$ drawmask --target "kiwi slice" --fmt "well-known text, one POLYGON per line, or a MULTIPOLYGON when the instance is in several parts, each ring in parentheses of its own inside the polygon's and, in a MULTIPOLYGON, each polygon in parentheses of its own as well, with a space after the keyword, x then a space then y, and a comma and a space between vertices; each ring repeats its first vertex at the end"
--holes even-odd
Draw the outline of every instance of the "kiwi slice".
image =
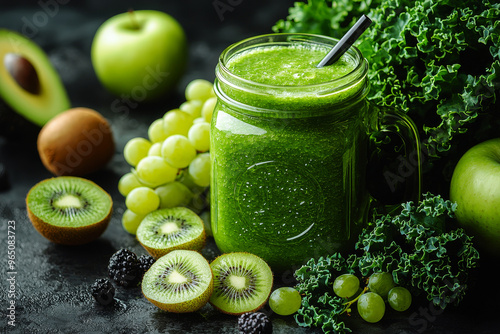
POLYGON ((234 252, 221 255, 214 260, 210 265, 214 276, 214 291, 210 299, 210 303, 221 312, 229 314, 238 315, 248 312, 253 312, 258 310, 264 306, 268 299, 273 285, 273 275, 270 267, 263 259, 253 254, 244 252, 234 252))
POLYGON ((142 292, 146 299, 161 309, 169 312, 180 313, 194 312, 204 306, 208 301, 213 291, 213 275, 208 261, 198 252, 191 250, 175 250, 157 260, 145 274, 142 281, 142 292))
POLYGON ((204 247, 206 240, 206 236, 204 228, 204 224, 200 217, 190 209, 183 207, 175 207, 156 210, 146 215, 140 224, 136 232, 137 239, 146 250, 156 259, 176 249, 200 250, 204 247))
POLYGON ((34 227, 40 234, 54 243, 70 245, 85 244, 99 237, 105 230, 111 217, 112 209, 112 200, 109 194, 92 181, 78 177, 62 176, 43 180, 32 187, 26 198, 26 203, 28 215, 34 227))

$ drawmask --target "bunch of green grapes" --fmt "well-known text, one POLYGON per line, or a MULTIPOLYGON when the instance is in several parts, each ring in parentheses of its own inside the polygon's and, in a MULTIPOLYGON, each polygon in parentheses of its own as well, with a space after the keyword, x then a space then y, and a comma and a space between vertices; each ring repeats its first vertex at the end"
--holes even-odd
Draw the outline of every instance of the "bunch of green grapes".
POLYGON ((207 189, 210 183, 210 157, 209 153, 210 137, 210 123, 213 111, 217 100, 215 96, 212 83, 202 79, 195 79, 188 84, 185 90, 186 101, 177 108, 166 112, 163 117, 152 122, 148 130, 147 138, 137 137, 130 140, 125 145, 123 154, 126 161, 132 167, 131 171, 122 176, 118 184, 119 192, 124 196, 127 209, 122 216, 122 223, 125 230, 134 235, 139 224, 147 214, 157 209, 181 206, 186 206, 197 209, 207 204, 207 189))
POLYGON ((366 321, 371 323, 375 323, 381 320, 385 314, 386 306, 386 301, 394 311, 405 311, 411 306, 412 298, 411 294, 406 288, 396 285, 391 274, 384 272, 373 273, 369 278, 367 286, 361 290, 360 285, 360 280, 354 274, 344 274, 337 277, 333 284, 334 293, 339 297, 347 299, 345 311, 350 312, 351 305, 357 302, 357 309, 360 316, 366 321))

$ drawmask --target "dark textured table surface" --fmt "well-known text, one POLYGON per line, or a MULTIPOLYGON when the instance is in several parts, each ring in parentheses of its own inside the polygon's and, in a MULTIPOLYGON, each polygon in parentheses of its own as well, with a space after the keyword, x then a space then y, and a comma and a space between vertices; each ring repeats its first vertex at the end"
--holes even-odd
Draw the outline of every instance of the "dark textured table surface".
MULTIPOLYGON (((61 76, 70 96, 73 108, 79 106, 94 108, 110 120, 117 145, 115 155, 107 168, 88 177, 100 185, 112 195, 114 202, 114 211, 109 228, 98 240, 83 246, 69 247, 52 244, 35 231, 26 216, 24 200, 27 192, 36 182, 52 176, 43 167, 37 154, 35 141, 30 138, 0 139, 0 161, 7 167, 10 189, 0 192, 0 310, 0 330, 7 333, 237 333, 236 318, 220 314, 208 305, 198 312, 184 315, 169 314, 158 309, 142 297, 139 289, 117 288, 117 302, 111 307, 103 307, 95 303, 89 292, 89 286, 95 279, 106 276, 107 263, 111 254, 124 246, 140 254, 146 253, 135 239, 122 229, 120 220, 125 207, 123 197, 117 192, 117 181, 129 168, 123 159, 122 150, 128 139, 138 136, 146 137, 148 125, 167 111, 178 106, 183 100, 183 88, 191 79, 202 78, 213 81, 217 57, 226 46, 243 38, 258 34, 271 32, 271 26, 280 18, 285 17, 292 1, 221 1, 229 5, 227 12, 218 13, 214 6, 215 1, 87 1, 83 3, 70 1, 42 1, 0 5, 0 26, 25 33, 46 50, 61 76), (190 47, 189 67, 175 94, 167 100, 150 105, 138 105, 118 113, 111 107, 116 98, 103 90, 96 78, 90 62, 90 45, 96 30, 108 17, 130 9, 160 9, 177 18, 186 31, 190 47), (8 236, 7 227, 10 221, 15 227, 15 271, 9 270, 7 262, 8 236), (8 307, 14 302, 15 326, 8 325, 8 307)), ((390 314, 377 325, 369 325, 356 318, 348 320, 355 333, 500 333, 497 277, 494 273, 496 264, 483 261, 477 288, 473 289, 461 306, 441 312, 425 302, 400 315, 390 314)), ((299 328, 291 317, 280 317, 273 315, 274 333, 318 333, 321 331, 299 328)), ((202 253, 208 258, 212 258, 218 253, 212 239, 202 253)), ((276 275, 276 283, 285 283, 287 277, 276 275)))

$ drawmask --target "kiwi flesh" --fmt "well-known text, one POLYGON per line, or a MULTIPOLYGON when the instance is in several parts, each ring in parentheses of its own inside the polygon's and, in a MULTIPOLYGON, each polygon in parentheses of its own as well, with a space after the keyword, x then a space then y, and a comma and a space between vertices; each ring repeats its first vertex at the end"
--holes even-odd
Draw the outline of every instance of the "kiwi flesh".
POLYGON ((209 302, 217 309, 222 312, 227 314, 238 315, 248 312, 253 312, 259 310, 265 305, 270 295, 273 284, 273 274, 268 264, 261 258, 253 254, 245 252, 235 252, 223 254, 218 257, 210 264, 214 277, 214 290, 209 302))
POLYGON ((180 313, 194 312, 203 307, 208 301, 213 291, 213 276, 209 263, 201 254, 196 251, 190 250, 174 250, 157 260, 145 274, 143 278, 141 286, 142 292, 146 299, 161 309, 169 312, 180 313))
POLYGON ((200 217, 190 209, 183 207, 176 207, 172 208, 167 208, 154 211, 145 216, 137 229, 136 234, 137 239, 148 252, 152 256, 157 259, 173 250, 180 249, 194 250, 199 251, 205 246, 206 240, 206 236, 204 228, 204 224, 200 217))
POLYGON ((92 181, 78 177, 62 176, 43 180, 31 188, 26 198, 26 204, 28 216, 34 227, 42 236, 55 243, 69 245, 78 245, 88 243, 101 235, 107 227, 111 216, 113 203, 109 194, 92 181))

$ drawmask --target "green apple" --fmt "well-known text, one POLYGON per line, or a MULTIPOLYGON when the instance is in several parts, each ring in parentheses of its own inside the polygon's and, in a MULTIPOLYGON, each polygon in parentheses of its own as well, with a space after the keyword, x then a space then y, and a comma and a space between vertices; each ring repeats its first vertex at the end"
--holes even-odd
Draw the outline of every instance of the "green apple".
POLYGON ((165 96, 172 90, 183 74, 187 63, 187 40, 183 29, 174 18, 163 12, 152 10, 139 10, 119 14, 110 18, 99 27, 94 37, 91 49, 91 58, 94 69, 99 80, 108 90, 122 98, 139 102, 152 100, 165 96))
POLYGON ((475 236, 475 244, 479 247, 494 255, 500 255, 500 138, 495 138, 481 143, 469 149, 460 159, 454 170, 450 187, 450 199, 457 203, 456 217, 460 225, 475 236))

